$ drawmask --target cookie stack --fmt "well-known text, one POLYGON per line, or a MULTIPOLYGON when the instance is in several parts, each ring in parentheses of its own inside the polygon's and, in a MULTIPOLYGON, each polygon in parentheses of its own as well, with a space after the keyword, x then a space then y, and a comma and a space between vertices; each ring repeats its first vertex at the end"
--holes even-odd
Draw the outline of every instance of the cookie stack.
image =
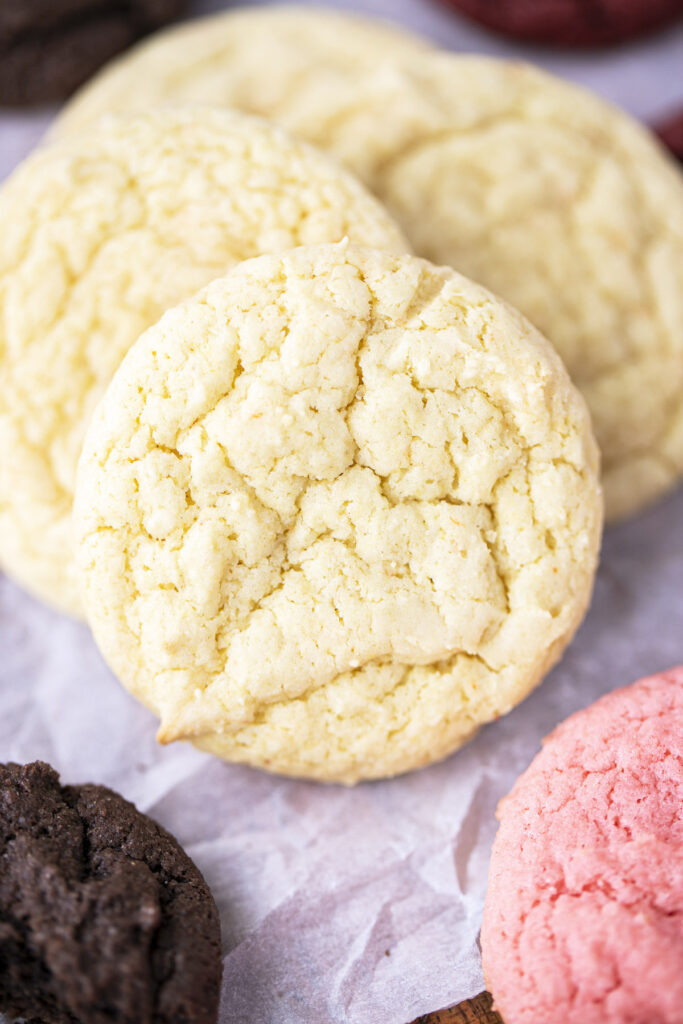
POLYGON ((631 515, 675 485, 683 470, 683 181, 649 133, 590 94, 521 64, 450 55, 390 27, 319 10, 280 7, 234 12, 162 33, 104 71, 63 111, 46 146, 15 173, 0 195, 0 424, 0 558, 8 573, 62 611, 86 615, 106 659, 127 688, 161 717, 160 740, 186 739, 226 759, 302 776, 347 783, 399 773, 445 756, 527 694, 559 658, 587 609, 598 555, 604 487, 609 518, 631 515))

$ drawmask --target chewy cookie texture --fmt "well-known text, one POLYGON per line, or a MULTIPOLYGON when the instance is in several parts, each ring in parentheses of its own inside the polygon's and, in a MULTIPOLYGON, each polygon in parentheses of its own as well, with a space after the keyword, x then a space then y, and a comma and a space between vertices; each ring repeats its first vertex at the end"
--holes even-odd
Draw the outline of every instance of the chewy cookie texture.
POLYGON ((37 151, 17 170, 0 192, 0 430, 0 560, 4 569, 34 593, 59 608, 78 615, 80 608, 72 551, 71 512, 76 466, 85 429, 93 408, 132 342, 167 309, 246 257, 299 245, 345 238, 402 253, 408 245, 384 208, 350 175, 317 152, 263 121, 209 108, 193 108, 106 119, 98 129, 37 151))
POLYGON ((75 520, 87 615, 105 657, 126 687, 161 716, 161 740, 185 738, 222 757, 286 773, 344 782, 395 774, 448 755, 482 724, 509 710, 538 683, 571 638, 587 607, 597 558, 602 508, 595 447, 585 406, 551 347, 518 313, 451 269, 341 243, 246 261, 193 299, 166 313, 131 349, 94 415, 79 467, 75 520))
POLYGON ((0 105, 17 105, 52 102, 68 96, 107 60, 143 35, 164 25, 180 13, 185 5, 184 0, 127 0, 126 4, 112 0, 2 0, 0 7, 0 105))
POLYGON ((575 1019, 583 1024, 680 1023, 683 992, 683 671, 682 666, 611 693, 557 727, 499 809, 500 826, 493 850, 481 939, 485 977, 506 1024, 564 1024, 575 1019))
POLYGON ((444 54, 431 49, 389 51, 370 66, 354 68, 337 63, 332 80, 322 74, 305 34, 292 62, 301 69, 299 76, 287 65, 288 87, 271 95, 258 76, 244 74, 245 63, 258 67, 271 10, 265 9, 253 23, 240 58, 228 56, 234 15, 161 35, 115 65, 78 96, 57 127, 65 133, 107 110, 193 97, 264 113, 338 157, 386 203, 419 255, 452 266, 514 304, 555 346, 588 403, 601 451, 607 515, 612 520, 632 515, 676 485, 683 470, 683 180, 649 134, 631 118, 578 87, 520 63, 444 54))
POLYGON ((221 971, 220 923, 214 900, 200 872, 171 835, 113 791, 99 785, 62 786, 54 769, 37 761, 30 765, 0 764, 0 849, 3 857, 0 878, 0 1013, 47 1024, 212 1024, 217 1018, 221 971))

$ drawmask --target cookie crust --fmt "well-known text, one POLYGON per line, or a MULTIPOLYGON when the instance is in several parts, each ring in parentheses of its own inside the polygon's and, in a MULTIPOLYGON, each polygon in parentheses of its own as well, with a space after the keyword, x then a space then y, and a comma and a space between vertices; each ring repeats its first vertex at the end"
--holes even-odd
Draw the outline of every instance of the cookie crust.
POLYGON ((447 268, 343 244, 308 248, 246 262, 191 301, 172 310, 131 349, 97 411, 80 462, 75 521, 88 618, 102 652, 125 686, 161 716, 161 741, 186 738, 223 757, 287 773, 346 783, 403 772, 447 755, 486 722, 509 710, 537 684, 572 637, 589 600, 599 541, 602 509, 595 448, 585 407, 549 344, 524 320, 481 288, 447 268))

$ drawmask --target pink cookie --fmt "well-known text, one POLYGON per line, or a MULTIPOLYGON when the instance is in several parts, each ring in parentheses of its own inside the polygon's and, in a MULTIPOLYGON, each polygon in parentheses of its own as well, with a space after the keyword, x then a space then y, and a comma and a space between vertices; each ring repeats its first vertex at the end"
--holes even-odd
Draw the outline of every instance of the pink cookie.
POLYGON ((609 694, 560 725, 499 807, 500 826, 493 850, 481 938, 485 977, 506 1024, 683 1024, 683 665, 609 694))

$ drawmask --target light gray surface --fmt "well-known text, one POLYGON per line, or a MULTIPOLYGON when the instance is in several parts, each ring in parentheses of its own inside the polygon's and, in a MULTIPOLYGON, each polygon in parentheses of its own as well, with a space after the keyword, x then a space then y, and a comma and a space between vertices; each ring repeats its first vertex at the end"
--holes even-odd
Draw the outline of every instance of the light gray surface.
MULTIPOLYGON (((86 629, 41 607, 8 581, 0 578, 0 759, 24 761, 40 757, 53 763, 68 781, 97 780, 118 789, 174 832, 203 869, 221 908, 226 956, 221 1023, 239 1024, 404 1024, 419 1014, 471 996, 482 987, 477 937, 496 803, 537 750, 541 737, 564 717, 610 689, 683 660, 683 491, 631 523, 608 531, 592 611, 562 663, 527 702, 445 763, 404 778, 347 790, 272 778, 249 769, 227 766, 181 745, 163 749, 155 745, 155 721, 121 690, 103 664, 86 629)), ((395 17, 455 49, 524 56, 586 84, 641 116, 651 116, 683 100, 683 30, 671 31, 645 44, 599 56, 553 55, 501 42, 423 0, 369 0, 336 5, 395 17)), ((0 176, 4 176, 39 138, 51 114, 0 115, 0 176)), ((204 2, 202 11, 225 6, 204 2)))

